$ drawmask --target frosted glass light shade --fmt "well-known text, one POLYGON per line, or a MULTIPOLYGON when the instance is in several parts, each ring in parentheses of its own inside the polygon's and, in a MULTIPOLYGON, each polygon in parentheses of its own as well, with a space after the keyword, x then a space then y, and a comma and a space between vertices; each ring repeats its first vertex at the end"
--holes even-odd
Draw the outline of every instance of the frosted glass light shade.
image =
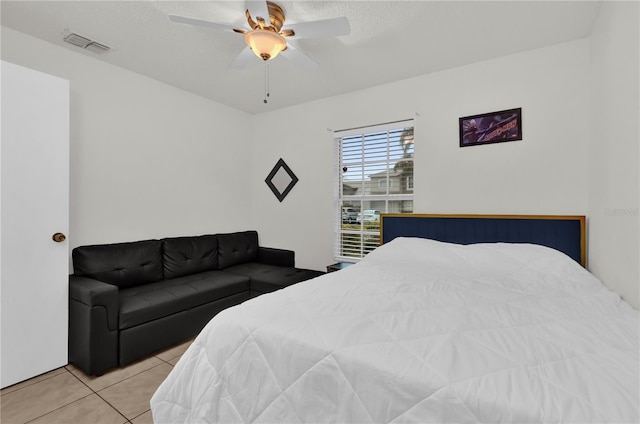
POLYGON ((273 31, 260 29, 255 29, 245 34, 245 41, 256 55, 265 61, 276 57, 280 52, 286 48, 286 41, 281 35, 273 31))

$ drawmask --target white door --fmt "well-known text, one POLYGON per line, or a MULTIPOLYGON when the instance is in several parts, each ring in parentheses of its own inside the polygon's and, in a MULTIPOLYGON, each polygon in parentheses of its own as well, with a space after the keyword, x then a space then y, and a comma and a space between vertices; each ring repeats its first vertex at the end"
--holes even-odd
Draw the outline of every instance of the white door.
POLYGON ((1 68, 1 133, 0 156, 1 161, 0 280, 0 345, 0 382, 2 388, 68 364, 68 278, 69 260, 68 241, 53 241, 54 233, 68 234, 69 220, 69 83, 65 80, 2 61, 1 68))

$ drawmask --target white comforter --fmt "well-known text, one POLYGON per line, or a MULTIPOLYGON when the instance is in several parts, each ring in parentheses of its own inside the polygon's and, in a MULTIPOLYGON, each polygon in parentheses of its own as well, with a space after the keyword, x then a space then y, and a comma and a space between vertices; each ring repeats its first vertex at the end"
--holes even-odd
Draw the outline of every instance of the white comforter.
POLYGON ((367 422, 464 423, 544 423, 557 422, 630 423, 639 421, 639 314, 597 279, 563 254, 541 246, 504 244, 457 245, 403 237, 381 247, 354 266, 252 300, 221 312, 206 326, 152 398, 151 405, 155 423, 363 423, 367 422))

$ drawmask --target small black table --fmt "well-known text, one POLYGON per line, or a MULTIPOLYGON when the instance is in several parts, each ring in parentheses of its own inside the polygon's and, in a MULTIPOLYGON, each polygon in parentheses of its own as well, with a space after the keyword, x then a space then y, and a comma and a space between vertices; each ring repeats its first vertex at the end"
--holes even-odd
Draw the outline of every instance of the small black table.
POLYGON ((341 270, 351 265, 353 265, 353 263, 347 262, 338 262, 327 266, 327 273, 328 273, 341 270))

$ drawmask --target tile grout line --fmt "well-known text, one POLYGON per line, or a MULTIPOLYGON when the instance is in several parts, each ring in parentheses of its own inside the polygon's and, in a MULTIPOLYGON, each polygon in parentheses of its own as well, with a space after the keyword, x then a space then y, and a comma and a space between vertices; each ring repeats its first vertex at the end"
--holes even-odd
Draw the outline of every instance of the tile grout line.
MULTIPOLYGON (((75 374, 65 367, 65 370, 68 372, 96 395, 103 401, 113 409, 126 420, 125 424, 130 423, 135 419, 149 411, 150 411, 150 407, 146 410, 134 417, 130 419, 121 412, 118 408, 103 397, 99 392, 130 379, 150 370, 159 366, 163 364, 167 364, 173 368, 173 364, 169 363, 168 361, 161 358, 156 355, 149 356, 154 357, 160 361, 160 363, 125 378, 107 386, 100 388, 99 391, 95 390, 82 380, 75 374)), ((182 355, 177 355, 169 359, 170 360, 174 359, 182 355)))
MULTIPOLYGON (((79 398, 69 403, 60 406, 47 412, 44 414, 33 418, 25 422, 24 424, 27 424, 34 421, 39 419, 47 415, 59 410, 76 402, 91 396, 94 392, 89 388, 92 393, 85 396, 79 398)), ((62 375, 64 373, 56 374, 56 375, 28 385, 23 388, 30 387, 35 384, 37 384, 43 381, 50 380, 48 379, 62 375)), ((65 366, 63 369, 77 379, 78 378, 72 374, 65 366)), ((15 390, 16 392, 22 389, 15 390)), ((83 385, 82 381, 80 381, 83 385)))
POLYGON ((92 393, 94 393, 96 392, 83 381, 72 372, 68 369, 65 366, 65 370, 68 372, 76 379, 82 384, 90 390, 91 390, 92 393))
MULTIPOLYGON (((100 389, 100 391, 106 390, 108 388, 121 383, 139 375, 145 372, 149 371, 162 365, 163 363, 168 365, 173 368, 173 366, 160 358, 155 357, 161 361, 161 363, 155 365, 145 370, 130 376, 118 382, 104 388, 100 389)), ((148 409, 145 410, 141 413, 130 419, 126 416, 118 409, 108 401, 101 396, 100 393, 93 391, 96 395, 114 409, 127 420, 127 423, 131 423, 135 419, 149 411, 150 411, 150 404, 148 409)))
POLYGON ((159 360, 169 365, 173 368, 175 365, 168 361, 174 360, 182 355, 177 355, 177 356, 170 358, 167 360, 165 360, 161 358, 157 357, 159 360))
MULTIPOLYGON (((99 389, 101 391, 111 387, 122 382, 145 372, 161 364, 157 364, 149 368, 141 370, 135 373, 124 378, 99 389)), ((95 390, 86 383, 82 381, 79 377, 69 370, 68 371, 78 379, 86 386, 95 393, 97 394, 97 391, 95 390)), ((141 361, 147 360, 154 357, 162 362, 167 362, 154 355, 152 355, 144 359, 141 361)), ((129 365, 123 367, 113 368, 116 369, 124 369, 129 365)), ((78 369, 79 372, 83 372, 82 371, 78 369)), ((130 366, 134 364, 129 364, 130 366)))
POLYGON ((98 397, 113 409, 121 416, 125 419, 128 424, 130 421, 131 420, 122 413, 122 412, 109 402, 100 395, 99 393, 95 392, 94 392, 98 397))
MULTIPOLYGON (((174 368, 174 364, 170 363, 169 361, 182 356, 182 354, 180 354, 168 359, 168 360, 163 359, 158 356, 154 356, 158 359, 163 363, 169 365, 172 369, 174 368)), ((137 418, 145 414, 146 413, 151 411, 150 404, 148 409, 136 416, 129 420, 129 423, 131 423, 137 418)), ((162 364, 157 364, 156 367, 160 365, 162 364)))
POLYGON ((30 381, 42 376, 42 375, 47 374, 54 371, 58 369, 65 369, 66 371, 66 366, 62 366, 62 367, 52 370, 48 372, 23 381, 17 383, 11 386, 6 387, 0 391, 0 395, 7 396, 20 391, 26 388, 31 386, 58 376, 64 373, 55 374, 41 379, 36 381, 30 382, 30 381), (1 393, 17 384, 23 384, 23 386, 9 391, 5 393, 1 393))
MULTIPOLYGON (((96 391, 77 376, 73 373, 67 369, 67 370, 70 374, 84 385, 91 390, 92 394, 94 394, 113 409, 121 416, 125 419, 127 423, 131 421, 119 410, 113 405, 105 399, 96 391)), ((106 387, 110 387, 112 386, 108 386, 106 387)))
POLYGON ((91 393, 87 395, 77 399, 69 403, 58 407, 49 411, 42 415, 35 417, 24 422, 24 424, 27 424, 42 418, 61 409, 73 404, 74 403, 93 395, 95 393, 91 393))
MULTIPOLYGON (((182 353, 168 359, 164 359, 156 355, 149 356, 154 357, 161 362, 147 369, 142 370, 123 379, 96 390, 94 389, 86 382, 67 367, 73 364, 69 363, 57 369, 63 370, 58 373, 28 384, 4 394, 0 393, 3 397, 8 396, 43 382, 63 375, 68 373, 90 391, 90 393, 63 405, 61 405, 43 414, 25 421, 24 424, 33 422, 59 410, 89 397, 95 394, 97 397, 118 413, 124 419, 123 424, 132 424, 133 421, 151 410, 150 407, 136 416, 130 419, 126 416, 117 408, 104 398, 99 392, 130 379, 159 366, 163 364, 168 365, 173 369, 175 365, 169 362, 181 357, 182 353)), ((82 372, 79 368, 77 372, 82 372)))
POLYGON ((148 409, 129 420, 127 421, 130 422, 131 422, 136 419, 148 412, 152 410, 150 409, 148 409))

